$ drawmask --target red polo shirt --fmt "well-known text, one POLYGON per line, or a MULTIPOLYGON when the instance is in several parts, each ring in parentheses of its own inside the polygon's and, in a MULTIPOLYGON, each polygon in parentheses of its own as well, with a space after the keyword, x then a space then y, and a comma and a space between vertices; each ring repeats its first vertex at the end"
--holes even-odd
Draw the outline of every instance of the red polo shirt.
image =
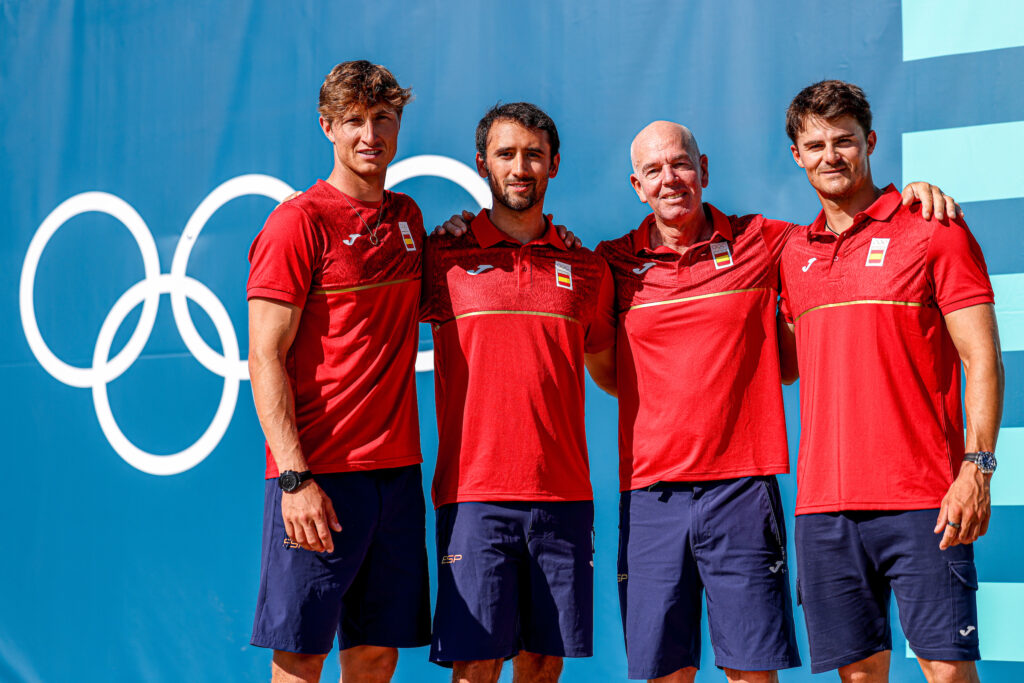
POLYGON ((789 322, 795 321, 801 383, 801 433, 796 514, 848 510, 912 510, 938 507, 960 468, 964 451, 959 358, 942 316, 965 307, 993 302, 993 294, 980 248, 963 222, 945 224, 921 219, 919 206, 901 207, 901 195, 891 184, 867 210, 855 216, 852 228, 837 236, 827 229, 823 212, 810 227, 800 229, 786 246, 782 256, 783 308, 789 322))
POLYGON ((781 390, 775 316, 778 293, 778 257, 794 226, 757 215, 727 216, 707 203, 714 234, 682 255, 666 246, 651 250, 649 236, 655 219, 651 213, 638 228, 619 239, 599 244, 597 251, 608 261, 615 278, 618 319, 617 356, 619 411, 620 488, 625 491, 644 487, 659 481, 702 481, 788 472, 788 452, 781 390))
MULTIPOLYGON (((421 255, 425 237, 420 210, 407 195, 385 191, 382 220, 375 232, 377 245, 360 218, 374 228, 381 205, 359 202, 320 180, 306 192, 276 208, 251 246, 247 298, 267 298, 303 308, 297 333, 287 355, 286 367, 295 400, 295 417, 304 456, 314 474, 397 467, 421 462, 414 371, 418 335, 417 320, 420 295, 421 255)), ((266 477, 277 477, 277 467, 268 447, 266 477)))
POLYGON ((436 402, 439 442, 433 489, 434 506, 467 501, 567 501, 592 499, 584 424, 584 354, 605 350, 614 343, 613 286, 606 262, 585 248, 567 250, 550 223, 543 237, 523 245, 496 229, 483 210, 462 237, 429 238, 426 250, 424 278, 424 319, 433 323, 436 402))

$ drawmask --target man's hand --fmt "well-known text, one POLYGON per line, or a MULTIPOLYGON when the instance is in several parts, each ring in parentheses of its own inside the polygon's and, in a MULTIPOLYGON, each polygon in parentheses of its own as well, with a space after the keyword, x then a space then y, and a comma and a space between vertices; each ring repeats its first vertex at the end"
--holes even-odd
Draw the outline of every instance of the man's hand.
POLYGON ((974 463, 964 462, 957 478, 950 487, 942 501, 934 532, 943 534, 939 548, 943 550, 955 545, 972 543, 987 532, 991 514, 990 482, 991 475, 982 474, 974 463))
POLYGON ((921 217, 926 220, 932 217, 933 209, 936 220, 943 221, 948 217, 954 219, 963 217, 963 211, 953 198, 944 194, 940 188, 923 181, 909 183, 902 192, 902 204, 907 207, 917 201, 921 201, 921 217))
POLYGON ((330 531, 340 532, 342 529, 329 498, 313 480, 304 483, 298 490, 291 492, 282 492, 281 509, 286 532, 289 537, 303 548, 316 552, 333 552, 334 544, 330 531))
MULTIPOLYGON (((477 215, 467 210, 463 210, 461 214, 456 214, 449 218, 442 226, 436 226, 432 233, 434 235, 440 235, 447 234, 457 237, 463 235, 468 229, 469 224, 477 215)), ((574 249, 582 246, 582 241, 564 226, 555 224, 555 228, 557 233, 569 249, 574 249)), ((547 219, 552 221, 552 214, 547 214, 547 219)))

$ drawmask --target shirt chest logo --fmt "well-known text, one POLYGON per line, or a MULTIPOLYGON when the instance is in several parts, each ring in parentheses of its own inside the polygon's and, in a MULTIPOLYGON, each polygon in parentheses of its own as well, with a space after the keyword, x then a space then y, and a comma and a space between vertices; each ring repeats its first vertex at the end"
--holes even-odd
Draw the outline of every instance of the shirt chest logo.
POLYGON ((343 244, 348 246, 352 246, 355 242, 361 235, 357 233, 349 235, 347 239, 342 240, 343 244))
POLYGON ((727 242, 713 242, 710 246, 712 257, 716 270, 720 270, 734 265, 731 251, 727 242))
POLYGON ((493 268, 495 266, 488 264, 479 264, 476 269, 466 271, 468 275, 474 276, 482 273, 493 268))
POLYGON ((871 242, 866 261, 864 266, 871 267, 882 267, 890 241, 890 238, 873 238, 871 242))
POLYGON ((559 287, 572 290, 573 288, 571 265, 560 261, 555 261, 555 275, 556 285, 559 287))
POLYGON ((646 262, 640 267, 632 269, 632 272, 637 275, 642 275, 651 268, 655 266, 657 262, 646 262))
POLYGON ((407 222, 402 221, 398 223, 400 231, 402 235, 404 244, 407 251, 416 251, 416 246, 411 231, 407 222))

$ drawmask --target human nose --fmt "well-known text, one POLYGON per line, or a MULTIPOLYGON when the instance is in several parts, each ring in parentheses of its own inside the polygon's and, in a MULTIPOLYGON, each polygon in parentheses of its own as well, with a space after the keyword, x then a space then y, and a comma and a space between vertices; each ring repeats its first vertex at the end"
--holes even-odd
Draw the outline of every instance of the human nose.
POLYGON ((526 174, 526 160, 524 155, 520 154, 516 154, 513 158, 512 163, 512 173, 517 176, 522 176, 526 174))
POLYGON ((370 119, 365 122, 362 127, 360 133, 361 140, 366 143, 373 143, 380 137, 377 129, 378 125, 374 120, 370 119))
POLYGON ((824 159, 828 164, 833 165, 839 162, 841 158, 835 145, 829 143, 825 145, 824 154, 824 159))

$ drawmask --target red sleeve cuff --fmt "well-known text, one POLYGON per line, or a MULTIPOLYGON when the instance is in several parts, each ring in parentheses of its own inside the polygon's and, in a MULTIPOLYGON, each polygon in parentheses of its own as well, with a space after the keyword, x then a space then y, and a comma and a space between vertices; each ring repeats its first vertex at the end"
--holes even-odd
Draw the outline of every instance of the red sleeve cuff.
POLYGON ((269 299, 286 303, 299 307, 304 307, 306 300, 306 294, 298 295, 293 293, 267 287, 254 287, 248 287, 247 294, 247 301, 256 298, 262 298, 269 299))
POLYGON ((947 315, 955 311, 972 306, 984 304, 990 304, 994 303, 994 297, 990 292, 969 297, 964 299, 960 299, 954 302, 944 304, 941 308, 942 315, 947 315))

